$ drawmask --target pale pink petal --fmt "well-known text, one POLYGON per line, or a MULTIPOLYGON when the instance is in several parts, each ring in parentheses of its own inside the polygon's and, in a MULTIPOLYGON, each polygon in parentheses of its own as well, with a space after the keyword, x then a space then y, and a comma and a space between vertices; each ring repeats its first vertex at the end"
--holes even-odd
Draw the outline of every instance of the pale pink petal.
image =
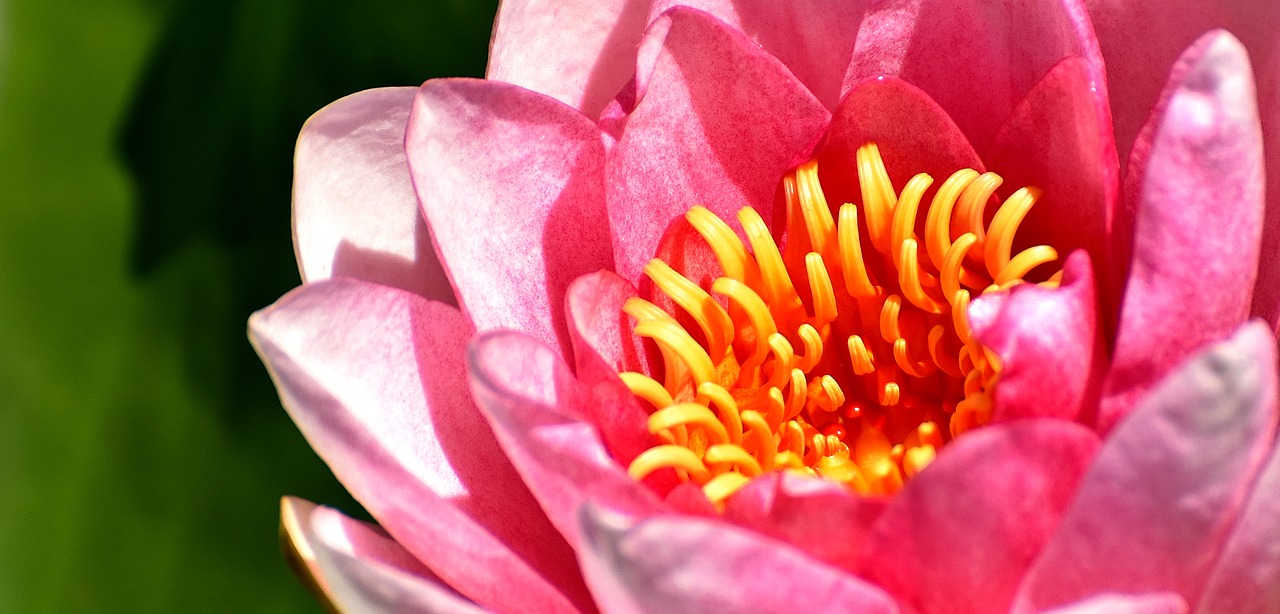
POLYGON ((411 115, 406 140, 410 169, 419 198, 462 309, 480 331, 506 327, 521 330, 557 348, 565 356, 570 344, 563 316, 563 295, 570 282, 581 274, 612 267, 611 243, 604 206, 602 145, 596 126, 576 111, 548 97, 510 85, 480 80, 453 79, 429 81, 420 89, 411 115))
POLYGON ((1255 484, 1239 519, 1236 523, 1209 578, 1206 589, 1195 611, 1204 613, 1227 612, 1242 614, 1261 614, 1280 611, 1280 446, 1272 450, 1270 458, 1255 484))
POLYGON ((546 520, 467 395, 463 358, 470 329, 456 309, 402 290, 338 278, 304 286, 250 318, 250 337, 279 389, 282 402, 311 445, 348 490, 401 544, 456 589, 487 608, 510 609, 525 603, 553 611, 573 611, 587 603, 571 550, 546 520))
POLYGON ((839 101, 844 75, 854 47, 855 37, 867 3, 862 0, 791 0, 784 2, 773 0, 656 0, 650 10, 651 20, 672 7, 682 5, 706 11, 745 33, 788 67, 824 105, 833 109, 839 101))
POLYGON ((451 303, 454 296, 435 252, 411 183, 403 145, 406 125, 416 88, 371 89, 339 99, 315 113, 303 127, 296 146, 293 194, 294 242, 302 281, 317 281, 334 277, 351 277, 406 289, 426 297, 451 303))
POLYGON ((829 480, 801 476, 785 472, 775 472, 754 479, 727 501, 723 514, 725 520, 752 529, 770 537, 784 541, 815 558, 853 573, 872 526, 888 504, 885 499, 861 497, 843 485, 829 480))
POLYGON ((379 528, 347 517, 333 509, 321 507, 302 499, 287 497, 282 501, 282 525, 292 549, 309 562, 309 566, 317 575, 312 578, 324 585, 326 600, 345 611, 409 611, 448 614, 480 614, 483 610, 448 587, 379 528))
MULTIPOLYGON (((1114 233, 1113 224, 1119 205, 1119 172, 1115 146, 1110 129, 1108 101, 1102 88, 1105 81, 1101 71, 1081 57, 1070 57, 1056 65, 1027 95, 1001 127, 985 157, 988 167, 1004 177, 1003 194, 1028 185, 1043 189, 1043 196, 1018 230, 1019 250, 1029 244, 1048 244, 1064 255, 1080 248, 1091 254, 1105 314, 1113 314, 1118 308, 1127 260, 1112 256, 1108 238, 1125 232, 1114 233)), ((1108 321, 1108 331, 1114 330, 1115 321, 1108 321)))
POLYGON ((730 220, 741 206, 754 206, 766 220, 771 219, 775 191, 785 170, 802 161, 829 121, 829 111, 777 60, 744 35, 704 12, 677 7, 652 24, 640 47, 634 95, 606 111, 600 125, 612 137, 607 172, 609 220, 612 227, 617 273, 635 284, 668 225, 697 203, 730 220))
POLYGON ((494 430, 498 440, 552 522, 576 548, 581 544, 576 510, 587 501, 594 499, 633 516, 646 516, 661 510, 661 504, 653 493, 629 477, 622 466, 609 455, 596 428, 584 419, 583 405, 593 401, 552 349, 529 336, 514 332, 498 331, 480 335, 471 343, 469 367, 472 393, 494 430))
POLYGON ((619 378, 618 373, 624 371, 646 372, 648 367, 639 340, 631 334, 632 320, 621 310, 625 300, 636 295, 635 287, 609 270, 583 276, 571 284, 566 297, 566 308, 576 365, 576 375, 591 400, 581 406, 586 418, 599 429, 612 456, 625 466, 643 451, 659 443, 647 428, 648 415, 635 397, 619 378))
POLYGON ((1002 122, 1040 79, 1065 57, 1082 56, 1096 67, 1102 64, 1085 8, 1076 0, 1028 2, 1016 0, 886 0, 870 8, 857 35, 857 42, 846 80, 846 89, 865 78, 881 75, 895 75, 923 89, 947 111, 979 150, 985 150, 1002 122))
POLYGON ((1186 601, 1177 593, 1154 593, 1132 594, 1105 593, 1101 595, 1095 596, 1064 606, 1042 611, 1042 614, 1183 614, 1188 611, 1186 601))
POLYGON ((887 595, 853 576, 808 557, 785 545, 714 519, 661 515, 633 526, 624 519, 591 505, 580 513, 585 546, 580 551, 582 568, 602 610, 615 614, 683 612, 751 612, 760 614, 803 612, 853 612, 869 614, 899 612, 899 608, 887 595))
POLYGON ((1263 207, 1263 157, 1251 72, 1245 50, 1228 33, 1209 33, 1182 58, 1183 70, 1176 70, 1165 101, 1154 115, 1134 158, 1129 174, 1137 193, 1133 257, 1121 310, 1111 370, 1104 388, 1098 426, 1106 433, 1170 369, 1206 343, 1222 338, 1248 317, 1258 259, 1263 207))
POLYGON ((1074 420, 1083 418, 1091 422, 1093 417, 1080 415, 1096 407, 1099 388, 1106 367, 1105 348, 1098 326, 1096 295, 1088 253, 1077 250, 1067 260, 1061 287, 1049 290, 1034 284, 1021 284, 1010 291, 985 295, 974 302, 969 309, 970 323, 978 340, 999 355, 1002 365, 999 383, 995 390, 996 405, 992 419, 998 422, 1027 417, 1052 417, 1074 420))
POLYGON ((862 203, 862 198, 856 171, 856 150, 869 142, 876 143, 895 188, 900 191, 911 178, 919 173, 928 173, 940 182, 957 170, 970 168, 983 172, 984 166, 967 139, 943 109, 925 93, 907 82, 891 77, 877 77, 856 84, 841 102, 834 114, 824 141, 818 152, 819 173, 829 203, 862 203))
POLYGON ((1017 601, 1020 611, 1035 610, 1068 603, 1099 592, 1174 591, 1194 603, 1272 442, 1276 421, 1275 343, 1268 326, 1254 321, 1226 341, 1213 345, 1164 380, 1133 413, 1116 427, 1085 477, 1058 530, 1024 580, 1017 601))
POLYGON ((985 428, 961 436, 945 448, 935 461, 906 485, 880 517, 864 549, 860 575, 886 589, 898 599, 923 613, 1006 612, 1024 572, 1054 531, 1098 445, 1096 434, 1081 425, 1061 420, 1039 419, 1019 421, 985 428))
POLYGON ((582 111, 588 117, 594 119, 634 73, 636 49, 647 22, 651 0, 502 0, 493 29, 487 73, 488 79, 510 83, 548 95, 582 111))

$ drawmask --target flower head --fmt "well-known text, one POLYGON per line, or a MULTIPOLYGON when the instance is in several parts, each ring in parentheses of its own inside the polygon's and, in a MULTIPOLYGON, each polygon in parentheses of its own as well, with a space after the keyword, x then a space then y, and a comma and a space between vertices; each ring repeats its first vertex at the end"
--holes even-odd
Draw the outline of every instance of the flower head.
MULTIPOLYGON (((1266 260, 1273 217, 1265 215, 1263 146, 1275 108, 1269 79, 1257 96, 1245 47, 1214 19, 1185 19, 1175 29, 1202 37, 1122 36, 1145 13, 1104 2, 706 2, 505 2, 498 15, 487 81, 458 79, 359 93, 320 110, 298 140, 294 235, 304 285, 251 320, 251 335, 302 432, 382 528, 291 498, 283 506, 288 541, 322 592, 345 607, 447 611, 1112 611, 1263 611, 1280 607, 1280 532, 1274 332, 1249 316, 1277 317, 1266 260), (1159 63, 1135 68, 1133 50, 1145 37, 1159 63)), ((1243 34, 1251 50, 1269 40, 1251 27, 1243 34)))

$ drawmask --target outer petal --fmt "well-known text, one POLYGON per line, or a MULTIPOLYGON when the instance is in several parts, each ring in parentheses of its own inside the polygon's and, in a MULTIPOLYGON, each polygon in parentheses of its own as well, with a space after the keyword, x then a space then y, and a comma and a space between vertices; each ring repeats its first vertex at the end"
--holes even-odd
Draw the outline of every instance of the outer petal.
POLYGON ((1020 578, 1054 530, 1098 444, 1097 436, 1083 426, 1059 420, 1034 420, 989 427, 967 435, 951 443, 930 467, 915 477, 893 501, 877 523, 863 553, 860 574, 922 612, 1006 612, 1020 578))
POLYGON ((294 244, 302 279, 313 282, 334 277, 351 277, 407 289, 429 298, 451 302, 453 294, 431 243, 430 234, 421 216, 410 179, 403 146, 406 124, 416 88, 386 88, 365 91, 342 98, 317 112, 305 124, 299 136, 295 156, 295 179, 293 188, 294 244))
POLYGON ((1060 605, 1102 591, 1134 592, 1174 591, 1194 603, 1271 443, 1276 422, 1275 344, 1268 327, 1255 321, 1242 329, 1235 336, 1206 350, 1168 378, 1114 431, 1086 476, 1059 529, 1025 579, 1016 602, 1020 612, 1060 605))
POLYGON ((805 154, 829 122, 829 113, 789 71, 749 38, 706 13, 677 7, 652 24, 640 48, 634 98, 607 110, 600 126, 617 140, 610 147, 607 175, 609 218, 615 240, 614 251, 618 274, 635 283, 668 225, 695 204, 703 204, 726 220, 745 204, 755 207, 767 221, 771 219, 774 194, 783 172, 805 154))
POLYGON ((580 552, 583 570, 603 610, 616 614, 684 612, 755 612, 759 613, 828 612, 889 613, 899 609, 886 594, 854 577, 805 556, 787 546, 715 520, 662 515, 629 528, 625 521, 589 505, 581 515, 586 547, 580 552))
POLYGON ((539 510, 467 396, 462 359, 469 328, 455 309, 401 290, 348 280, 331 280, 302 287, 250 319, 250 337, 273 375, 283 403, 308 440, 357 500, 406 548, 452 586, 480 604, 497 609, 538 608, 567 612, 587 603, 570 550, 539 510))
POLYGON ((1150 593, 1131 595, 1108 593, 1042 612, 1042 614, 1184 614, 1188 609, 1185 600, 1177 593, 1150 593))
MULTIPOLYGON (((1108 78, 1112 88, 1116 138, 1122 161, 1137 140, 1152 107, 1160 99, 1165 76, 1188 45, 1205 32, 1215 28, 1225 28, 1240 39, 1248 50, 1258 83, 1258 96, 1265 146, 1271 158, 1266 170, 1268 185, 1280 187, 1280 130, 1280 40, 1275 34, 1280 27, 1280 3, 1264 0, 1085 0, 1093 19, 1106 62, 1108 78)), ((1252 314, 1267 319, 1275 329, 1280 322, 1280 189, 1272 188, 1267 197, 1267 213, 1263 236, 1263 257, 1259 259, 1258 284, 1254 297, 1252 314)))
MULTIPOLYGON (((1280 6, 1269 0, 1084 0, 1090 14, 1104 58, 1112 96, 1116 141, 1123 160, 1137 138, 1152 108, 1160 98, 1166 75, 1186 48, 1205 32, 1215 28, 1224 28, 1241 38, 1249 49, 1260 75, 1274 74, 1277 48, 1275 33, 1280 25, 1280 6)), ((1263 108, 1269 108, 1276 90, 1269 88, 1263 108)), ((1274 79, 1262 79, 1274 85, 1274 79)))
MULTIPOLYGON (((1119 172, 1115 145, 1111 135, 1108 104, 1103 87, 1105 80, 1100 68, 1079 57, 1071 57, 1057 64, 1028 94, 1002 126, 984 160, 1005 179, 1004 194, 1025 186, 1035 186, 1045 193, 1019 229, 1018 236, 1023 242, 1052 245, 1061 255, 1083 248, 1092 255, 1105 314, 1113 314, 1118 308, 1127 260, 1112 255, 1108 238, 1116 234, 1128 241, 1127 229, 1113 228, 1119 202, 1119 172)), ((1107 331, 1114 331, 1114 316, 1108 316, 1107 331)))
POLYGON ((1280 611, 1280 448, 1273 448, 1270 459, 1253 488, 1249 498, 1209 578, 1205 592, 1197 608, 1201 613, 1230 612, 1245 614, 1275 612, 1280 611))
POLYGON ((406 139, 410 170, 426 217, 463 311, 480 330, 515 327, 567 352, 570 343, 562 315, 564 291, 576 276, 612 266, 610 240, 604 209, 602 144, 596 126, 576 111, 552 99, 511 85, 477 80, 453 79, 427 81, 417 95, 406 139))
POLYGON ((650 0, 502 0, 492 35, 487 79, 507 82, 548 95, 582 111, 589 118, 596 118, 605 105, 633 75, 637 46, 647 22, 650 0))
POLYGON ((1098 324, 1094 282, 1087 252, 1077 251, 1068 258, 1061 287, 1051 290, 1027 283, 1014 288, 1010 292, 987 295, 974 302, 969 311, 970 323, 979 341, 999 355, 1003 366, 996 392, 995 421, 1038 416, 1078 420, 1085 409, 1095 407, 1106 359, 1098 324))
POLYGON ((896 191, 900 191, 914 175, 924 172, 940 180, 963 167, 984 171, 983 164, 965 136, 943 109, 923 91, 904 81, 893 77, 876 77, 856 84, 841 102, 833 117, 824 142, 818 152, 819 170, 829 203, 862 203, 862 198, 856 172, 856 150, 868 142, 876 142, 896 191))
POLYGON ((1134 407, 1140 397, 1165 373, 1205 343, 1222 338, 1248 317, 1258 258, 1263 208, 1263 159, 1250 67, 1243 48, 1229 34, 1218 32, 1207 35, 1185 55, 1160 110, 1155 115, 1131 167, 1129 179, 1138 190, 1133 259, 1123 302, 1110 375, 1105 385, 1099 425, 1105 431, 1134 407))
POLYGON ((589 499, 601 501, 633 516, 647 516, 660 510, 661 504, 651 492, 630 478, 616 460, 609 456, 594 426, 583 419, 583 404, 592 400, 552 349, 532 338, 515 332, 498 331, 482 335, 472 342, 469 357, 472 394, 492 425, 500 443, 552 521, 574 547, 580 547, 581 538, 576 517, 577 509, 589 499))
POLYGON ((650 12, 652 20, 673 6, 682 5, 699 9, 712 14, 745 33, 788 67, 824 105, 833 109, 840 99, 843 79, 866 4, 864 0, 793 0, 786 2, 771 0, 656 0, 650 12))
POLYGON ((441 583, 439 579, 377 527, 349 518, 334 510, 299 499, 286 497, 282 504, 282 528, 288 531, 289 547, 309 562, 318 575, 314 579, 324 584, 325 596, 335 608, 341 607, 343 611, 409 611, 448 614, 478 614, 485 611, 441 583))
POLYGON ((875 522, 888 504, 884 499, 860 497, 846 487, 828 480, 804 477, 784 472, 775 472, 755 479, 729 499, 724 510, 725 520, 753 529, 768 536, 787 542, 809 555, 855 574, 859 557, 875 522))
POLYGON ((924 90, 949 112, 961 129, 980 150, 985 150, 1003 120, 1043 76, 1064 57, 1081 56, 1097 67, 1102 63, 1085 10, 1076 0, 1029 2, 1015 0, 887 0, 870 9, 861 26, 846 82, 847 88, 867 77, 885 74, 899 76, 924 90))

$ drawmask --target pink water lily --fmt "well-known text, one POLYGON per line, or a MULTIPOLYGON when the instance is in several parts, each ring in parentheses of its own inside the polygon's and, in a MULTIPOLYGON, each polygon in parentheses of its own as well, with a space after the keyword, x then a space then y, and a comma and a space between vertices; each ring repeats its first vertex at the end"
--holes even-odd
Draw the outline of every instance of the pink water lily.
MULTIPOLYGON (((296 159, 294 238, 304 285, 253 317, 249 332, 299 429, 379 527, 293 497, 283 503, 283 527, 298 563, 329 603, 352 611, 511 612, 831 611, 836 612, 1263 612, 1280 610, 1280 453, 1276 445, 1276 267, 1280 220, 1263 189, 1280 165, 1264 163, 1263 151, 1277 151, 1276 10, 1266 3, 926 1, 847 2, 745 0, 508 2, 498 12, 487 80, 449 79, 354 94, 319 111, 303 128, 296 159), (636 471, 660 440, 633 382, 671 366, 634 323, 635 296, 647 299, 692 331, 691 316, 665 298, 649 261, 656 256, 706 291, 732 266, 695 221, 733 218, 742 206, 758 211, 805 303, 797 318, 849 337, 849 360, 859 361, 846 320, 824 321, 820 313, 870 304, 930 321, 929 346, 935 365, 920 366, 887 334, 901 369, 976 372, 958 403, 922 409, 887 475, 870 472, 883 458, 795 470, 746 472, 744 459, 713 479, 685 480, 673 470, 636 471), (1034 185, 1044 193, 1017 231, 1017 246, 1053 246, 1061 276, 1017 275, 1010 287, 929 312, 930 296, 956 296, 946 275, 985 264, 999 283, 1010 247, 967 262, 964 245, 999 243, 996 221, 976 210, 972 229, 898 221, 891 247, 880 250, 867 144, 876 143, 896 203, 921 172, 943 180, 965 169, 998 171, 1007 190, 1034 185), (842 203, 857 203, 872 280, 902 292, 896 303, 857 288, 836 224, 813 212, 817 193, 843 221, 842 203), (852 288, 822 308, 821 272, 801 277, 808 256, 824 255, 836 286, 852 288), (970 363, 952 366, 935 355, 956 334, 970 363), (945 446, 921 428, 954 415, 945 446), (927 293, 907 268, 939 277, 927 293)), ((874 414, 805 412, 846 398, 813 386, 800 416, 836 440, 874 414)), ((751 368, 749 340, 732 347, 699 319, 698 342, 722 371, 751 368)), ((816 352, 793 341, 769 363, 790 365, 816 352)), ((757 233, 748 265, 767 259, 757 233)), ((779 286, 760 282, 773 312, 779 286)), ((945 382, 927 390, 929 399, 952 393, 945 382)), ((788 437, 773 420, 773 447, 788 437)), ((861 457, 863 436, 843 452, 861 457)), ((739 327, 745 307, 722 321, 739 327)))

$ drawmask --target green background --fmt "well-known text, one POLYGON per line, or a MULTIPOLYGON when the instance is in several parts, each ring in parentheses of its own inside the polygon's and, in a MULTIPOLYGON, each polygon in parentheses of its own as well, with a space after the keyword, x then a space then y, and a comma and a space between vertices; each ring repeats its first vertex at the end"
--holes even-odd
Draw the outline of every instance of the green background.
POLYGON ((415 85, 435 76, 481 75, 496 0, 0 0, 0 612, 305 612, 319 609, 286 569, 278 552, 278 497, 292 493, 360 513, 290 423, 245 336, 245 319, 299 282, 290 244, 289 214, 292 150, 298 129, 310 113, 342 95, 377 85, 415 85))

